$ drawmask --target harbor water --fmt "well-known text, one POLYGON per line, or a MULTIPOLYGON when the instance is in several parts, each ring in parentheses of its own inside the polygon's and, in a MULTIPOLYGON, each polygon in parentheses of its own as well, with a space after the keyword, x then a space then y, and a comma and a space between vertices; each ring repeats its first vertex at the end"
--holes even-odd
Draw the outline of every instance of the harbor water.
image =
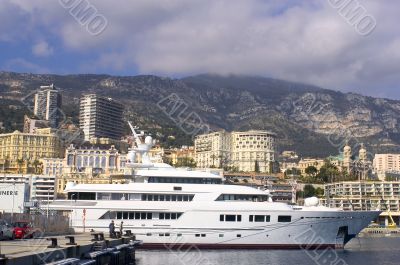
POLYGON ((332 250, 330 249, 317 251, 309 250, 215 250, 167 251, 154 251, 138 250, 136 254, 136 265, 176 265, 180 264, 185 265, 247 265, 321 265, 396 265, 400 264, 400 237, 384 237, 380 238, 355 238, 347 245, 344 250, 332 250))

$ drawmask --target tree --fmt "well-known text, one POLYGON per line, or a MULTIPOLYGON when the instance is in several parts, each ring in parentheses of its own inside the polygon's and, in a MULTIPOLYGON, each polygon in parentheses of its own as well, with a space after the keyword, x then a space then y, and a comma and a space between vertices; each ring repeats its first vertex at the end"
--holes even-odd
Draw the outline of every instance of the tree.
POLYGON ((341 174, 336 166, 332 164, 328 159, 323 166, 321 168, 316 176, 316 178, 325 183, 329 182, 333 182, 338 179, 340 178, 341 174))
POLYGON ((315 195, 319 197, 322 197, 324 194, 324 189, 323 189, 319 187, 318 186, 315 190, 315 195))
POLYGON ((22 166, 24 162, 24 159, 17 159, 18 169, 18 173, 21 173, 22 169, 22 166))
POLYGON ((305 170, 305 172, 307 175, 315 177, 318 172, 318 169, 314 166, 308 166, 305 170))
POLYGON ((189 157, 182 157, 177 159, 177 163, 173 166, 178 167, 185 167, 194 168, 196 167, 196 163, 193 158, 189 157))
POLYGON ((34 173, 37 174, 42 173, 38 171, 40 170, 39 169, 42 164, 40 161, 36 160, 35 159, 32 163, 32 164, 34 168, 34 173))
POLYGON ((214 154, 213 153, 210 157, 212 158, 212 166, 210 167, 215 168, 215 158, 218 157, 214 154))
POLYGON ((255 164, 254 171, 257 173, 261 172, 260 171, 259 163, 258 160, 255 160, 255 164))
POLYGON ((163 162, 172 166, 173 166, 172 159, 169 157, 164 156, 163 158, 163 162))
POLYGON ((303 195, 304 198, 312 197, 316 195, 316 190, 313 186, 313 185, 308 184, 304 186, 303 195))

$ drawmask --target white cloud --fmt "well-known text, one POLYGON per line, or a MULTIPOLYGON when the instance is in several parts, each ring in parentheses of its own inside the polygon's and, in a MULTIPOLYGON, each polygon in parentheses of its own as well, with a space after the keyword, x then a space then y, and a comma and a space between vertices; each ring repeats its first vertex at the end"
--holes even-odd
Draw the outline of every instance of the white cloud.
POLYGON ((32 53, 36 56, 42 57, 46 57, 52 55, 53 53, 53 49, 47 42, 42 40, 42 41, 37 42, 32 48, 32 53))
MULTIPOLYGON (((366 37, 361 36, 325 0, 298 1, 294 0, 267 1, 263 0, 163 0, 139 0, 131 1, 119 0, 111 1, 105 0, 89 1, 108 21, 107 29, 98 36, 91 35, 57 1, 49 0, 32 1, 28 0, 6 0, 7 6, 15 12, 9 14, 0 7, 0 23, 2 14, 10 27, 6 32, 12 32, 12 26, 21 30, 20 35, 43 36, 43 28, 64 43, 62 48, 77 54, 97 54, 97 58, 92 61, 81 61, 81 69, 104 72, 111 69, 117 71, 134 67, 142 73, 185 75, 205 72, 262 75, 310 83, 330 88, 360 92, 366 94, 400 97, 400 75, 396 74, 400 66, 399 43, 400 36, 397 19, 400 8, 400 2, 390 0, 370 1, 358 0, 377 21, 377 26, 374 32, 366 37), (31 22, 26 29, 19 25, 19 21, 31 22)), ((15 39, 19 37, 14 34, 7 34, 2 39, 15 39)), ((50 47, 41 47, 42 54, 48 54, 50 47)), ((2 33, 5 26, 0 26, 2 33)))
POLYGON ((16 67, 19 69, 24 69, 22 70, 31 73, 41 74, 46 73, 50 73, 49 69, 46 68, 22 58, 13 58, 13 59, 6 61, 4 65, 5 70, 7 70, 11 71, 16 67))

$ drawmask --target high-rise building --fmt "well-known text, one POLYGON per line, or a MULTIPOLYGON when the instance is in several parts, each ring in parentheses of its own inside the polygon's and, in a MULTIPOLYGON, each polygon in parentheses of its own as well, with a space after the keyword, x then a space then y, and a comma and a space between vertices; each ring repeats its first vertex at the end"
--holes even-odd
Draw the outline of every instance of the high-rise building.
POLYGON ((90 139, 95 137, 100 138, 109 138, 118 140, 121 138, 123 129, 123 122, 122 118, 123 114, 123 106, 121 103, 110 98, 99 96, 95 94, 89 94, 82 97, 80 103, 80 128, 83 129, 85 141, 89 141, 90 139))
POLYGON ((386 176, 393 175, 400 176, 400 154, 394 154, 388 153, 390 154, 375 154, 374 161, 373 159, 373 164, 374 170, 380 180, 385 180, 386 176))
POLYGON ((52 84, 49 86, 40 86, 39 91, 35 94, 34 103, 34 114, 40 119, 49 121, 49 125, 54 128, 58 127, 58 126, 62 119, 61 106, 61 95, 58 89, 52 84))
POLYGON ((196 162, 198 167, 209 167, 230 168, 239 171, 251 172, 255 171, 264 172, 273 172, 272 164, 275 160, 275 142, 276 134, 265 131, 250 130, 252 131, 240 132, 231 132, 231 133, 223 131, 210 133, 197 136, 195 140, 195 152, 196 162))

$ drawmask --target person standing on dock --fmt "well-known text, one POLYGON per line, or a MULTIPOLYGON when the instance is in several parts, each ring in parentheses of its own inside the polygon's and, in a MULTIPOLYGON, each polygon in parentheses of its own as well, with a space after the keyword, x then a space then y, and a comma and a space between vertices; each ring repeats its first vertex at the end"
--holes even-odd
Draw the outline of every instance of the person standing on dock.
POLYGON ((122 237, 123 233, 123 221, 121 221, 119 229, 120 230, 120 234, 122 237))
POLYGON ((109 225, 109 233, 111 238, 114 238, 115 236, 115 226, 114 221, 113 219, 109 225))

